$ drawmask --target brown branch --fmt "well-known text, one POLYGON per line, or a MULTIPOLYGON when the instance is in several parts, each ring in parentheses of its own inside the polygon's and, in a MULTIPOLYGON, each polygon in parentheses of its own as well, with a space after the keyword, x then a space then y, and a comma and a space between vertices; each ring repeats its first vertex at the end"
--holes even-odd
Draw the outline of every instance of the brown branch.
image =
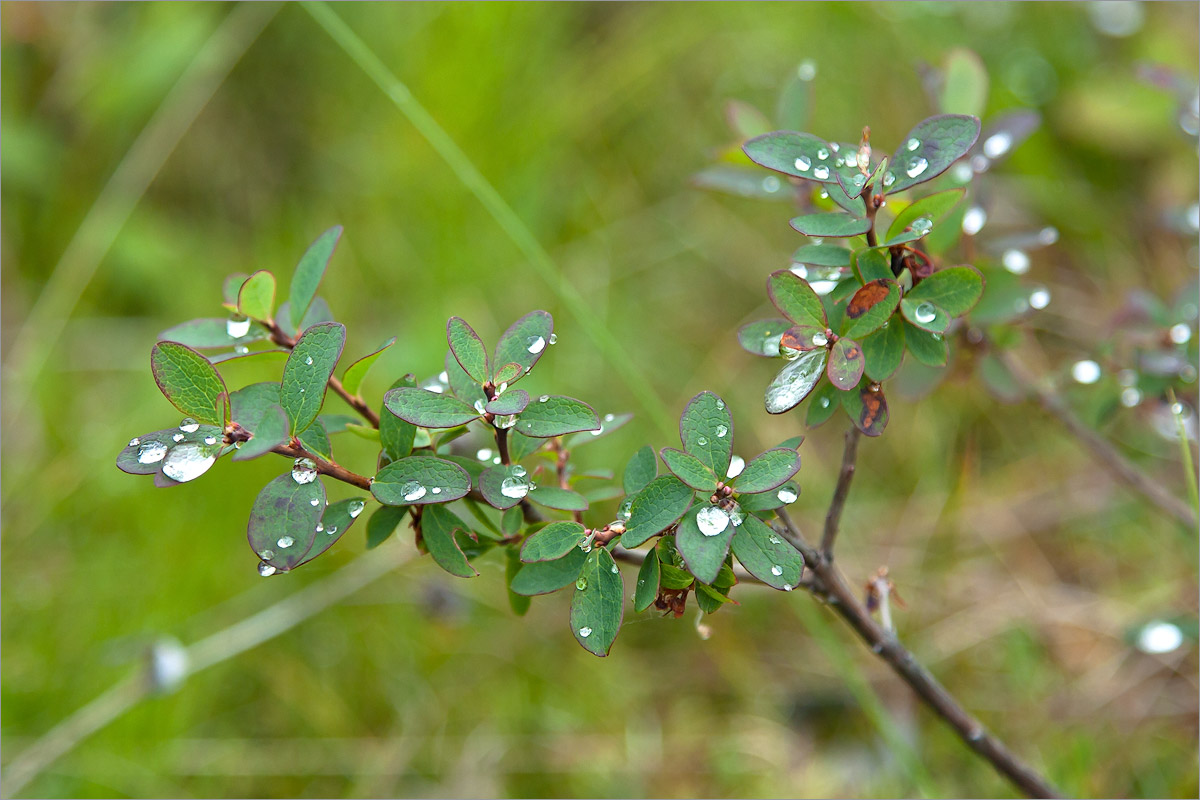
POLYGON ((1067 431, 1083 444, 1109 473, 1140 494, 1162 512, 1174 518, 1190 530, 1195 532, 1198 522, 1196 514, 1184 501, 1170 493, 1121 454, 1112 444, 1077 417, 1061 396, 1038 380, 1012 352, 998 348, 992 348, 992 352, 1025 391, 1033 395, 1043 410, 1060 422, 1067 431))
POLYGON ((782 507, 776 511, 784 527, 779 532, 800 550, 813 574, 813 593, 825 598, 829 605, 888 666, 915 691, 925 704, 955 730, 964 742, 1023 792, 1032 797, 1061 797, 1060 793, 1043 777, 1026 764, 960 704, 896 637, 875 621, 837 568, 822 558, 806 540, 782 507))
POLYGON ((318 473, 357 487, 369 492, 371 488, 371 479, 353 472, 335 463, 324 460, 319 456, 297 446, 287 445, 280 445, 272 449, 272 452, 291 458, 307 458, 313 461, 318 473))
POLYGON ((823 559, 828 562, 833 561, 833 549, 839 526, 840 520, 856 468, 857 448, 861 434, 857 427, 851 426, 845 434, 845 444, 841 468, 834 495, 826 516, 824 530, 821 542, 821 551, 823 559))

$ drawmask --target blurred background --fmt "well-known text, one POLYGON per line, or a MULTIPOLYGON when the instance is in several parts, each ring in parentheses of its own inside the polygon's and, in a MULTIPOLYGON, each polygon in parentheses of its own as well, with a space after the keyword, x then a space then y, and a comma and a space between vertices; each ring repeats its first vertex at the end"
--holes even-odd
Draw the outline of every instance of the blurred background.
MULTIPOLYGON (((808 130, 828 139, 855 140, 864 124, 887 151, 934 108, 921 79, 956 47, 976 52, 991 79, 982 119, 1012 108, 1038 110, 1042 127, 988 175, 992 226, 1058 232, 1052 245, 1028 250, 1027 278, 1050 289, 1054 302, 1025 321, 1024 358, 1124 452, 1179 496, 1186 496, 1178 433, 1157 423, 1161 398, 1115 405, 1122 349, 1112 343, 1135 288, 1173 304, 1197 274, 1196 3, 338 4, 332 7, 447 130, 549 253, 557 273, 549 282, 363 69, 297 4, 2 4, 3 332, 2 746, 4 764, 139 665, 154 642, 194 642, 337 572, 365 550, 362 524, 311 567, 263 581, 244 538, 247 514, 260 486, 286 468, 281 459, 218 465, 201 480, 166 493, 112 464, 129 437, 178 422, 146 368, 156 332, 193 317, 219 316, 223 276, 268 267, 285 282, 306 245, 334 223, 346 229, 321 292, 349 329, 348 358, 397 336, 363 387, 372 404, 405 371, 425 378, 441 370, 446 317, 465 316, 488 342, 527 309, 551 310, 559 338, 526 387, 586 398, 602 413, 635 411, 634 422, 576 454, 583 466, 619 468, 639 445, 676 445, 672 421, 692 394, 713 388, 731 404, 743 457, 804 430, 800 414, 767 417, 761 395, 777 366, 739 350, 736 327, 769 314, 764 281, 804 239, 787 227, 788 206, 700 190, 692 179, 737 139, 724 121, 728 101, 739 98, 772 114, 781 88, 801 70, 812 87, 808 130), (568 283, 629 354, 609 359, 559 298, 568 283), (1105 378, 1089 385, 1069 379, 1079 359, 1097 359, 1105 378), (640 403, 630 381, 646 384, 660 402, 640 403)), ((740 588, 701 637, 693 610, 678 620, 631 612, 609 659, 587 655, 569 635, 566 594, 537 598, 524 620, 509 611, 499 553, 480 560, 480 580, 453 579, 425 560, 409 562, 287 632, 138 705, 61 757, 22 791, 31 796, 1008 796, 1012 791, 812 598, 740 588)), ((1118 484, 1032 403, 1001 403, 969 371, 952 368, 931 395, 892 394, 887 434, 862 444, 838 559, 854 583, 886 564, 908 609, 896 612, 899 635, 966 706, 1070 795, 1197 796, 1197 539, 1118 484)), ((833 488, 845 419, 807 433, 794 519, 817 531, 833 488)), ((280 364, 247 362, 223 370, 231 386, 271 378, 280 364)), ((368 473, 368 448, 341 437, 338 460, 368 473)), ((367 557, 392 558, 413 543, 400 535, 367 557)), ((1182 398, 1194 420, 1195 370, 1182 398)))

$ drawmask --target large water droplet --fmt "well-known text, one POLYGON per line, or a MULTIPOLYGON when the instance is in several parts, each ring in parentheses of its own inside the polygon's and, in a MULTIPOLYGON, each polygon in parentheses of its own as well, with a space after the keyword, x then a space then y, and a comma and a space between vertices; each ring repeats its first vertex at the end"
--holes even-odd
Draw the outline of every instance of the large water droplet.
POLYGON ((277 541, 277 546, 284 549, 289 548, 295 544, 294 538, 290 536, 282 536, 277 541))
POLYGON ((612 564, 610 568, 612 573, 615 574, 619 574, 619 569, 616 564, 612 564))
POLYGON ((745 514, 737 504, 733 504, 727 511, 731 524, 735 527, 740 526, 744 520, 745 514))
POLYGON ((580 637, 585 638, 589 637, 592 632, 592 627, 584 626, 579 629, 579 633, 580 637))
POLYGON ((232 318, 227 320, 226 329, 227 335, 232 338, 237 339, 246 335, 250 331, 251 321, 247 318, 232 318))
POLYGON ((206 436, 203 440, 205 444, 210 446, 215 445, 217 441, 216 437, 210 436, 206 436))
POLYGON ((317 476, 316 466, 313 460, 308 458, 299 458, 294 461, 293 468, 291 474, 294 481, 299 484, 308 484, 313 482, 317 476))
POLYGON ((1001 257, 1002 266, 1012 274, 1022 275, 1028 272, 1030 267, 1030 260, 1028 255, 1023 251, 1015 248, 1006 250, 1001 257))
POLYGON ((777 576, 777 577, 783 575, 783 570, 782 566, 778 565, 773 565, 770 570, 772 575, 777 576))
POLYGON ((349 504, 348 509, 349 516, 353 519, 361 514, 365 507, 365 502, 361 500, 354 500, 349 504))
POLYGON ((927 217, 920 217, 912 222, 910 226, 910 230, 920 236, 925 236, 932 230, 933 226, 932 220, 927 217))
POLYGON ((790 484, 786 484, 778 490, 777 495, 778 500, 785 504, 790 504, 796 501, 798 497, 798 493, 794 486, 790 484))
POLYGON ((885 173, 882 183, 884 187, 889 187, 895 182, 896 178, 895 174, 890 170, 885 173))
POLYGON ((179 425, 180 430, 186 433, 193 433, 197 431, 199 427, 199 423, 195 420, 191 418, 185 418, 179 425))
POLYGON ((550 398, 550 396, 548 395, 541 395, 538 400, 539 400, 539 403, 543 403, 547 402, 550 398))
POLYGON ((631 510, 634 497, 627 497, 622 501, 617 514, 619 518, 625 521, 631 520, 632 512, 631 510))
POLYGON ((708 440, 705 436, 700 436, 697 440, 697 444, 702 447, 708 445, 708 440))
POLYGON ((514 414, 512 415, 504 415, 496 416, 493 421, 494 426, 499 429, 509 429, 517 424, 518 415, 514 414))
POLYGON ((276 554, 274 550, 268 549, 264 549, 260 554, 261 558, 265 560, 270 560, 274 558, 276 554))
POLYGON ((512 467, 511 472, 512 475, 518 477, 525 477, 527 473, 526 469, 520 465, 516 465, 512 467))
POLYGON ((1012 135, 1008 132, 1001 131, 990 136, 984 141, 982 148, 984 155, 991 159, 997 159, 1006 153, 1011 148, 1013 141, 1012 135))
POLYGON ((546 345, 545 337, 539 336, 530 337, 527 341, 527 351, 531 354, 537 354, 543 351, 546 345))
POLYGON ((401 486, 401 492, 403 499, 407 502, 413 502, 425 496, 428 490, 420 482, 411 479, 401 486))
POLYGON ((709 505, 701 509, 696 518, 697 526, 702 534, 709 537, 718 535, 728 527, 730 519, 727 513, 718 506, 709 505))
POLYGON ((137 455, 137 462, 144 464, 149 464, 156 463, 162 460, 167 453, 168 447, 163 443, 155 441, 151 441, 140 446, 137 455))
POLYGON ((1074 364, 1071 371, 1073 379, 1077 382, 1083 384, 1092 384, 1097 382, 1101 376, 1101 368, 1099 364, 1092 360, 1081 360, 1074 364))
POLYGON ((818 165, 813 172, 815 178, 824 180, 828 178, 830 174, 830 171, 828 167, 824 165, 818 165))
POLYGON ((928 161, 923 157, 917 157, 909 162, 906 173, 911 179, 919 176, 927 170, 928 166, 928 161))
POLYGON ((556 333, 551 333, 548 340, 550 345, 556 344, 558 340, 558 337, 556 333))
POLYGON ((915 321, 923 324, 927 324, 933 321, 937 317, 937 312, 934 306, 929 303, 920 303, 916 308, 914 312, 915 321))
POLYGON ((811 168, 811 159, 805 156, 801 156, 796 158, 794 163, 795 167, 798 171, 806 171, 811 168))
POLYGON ((258 574, 263 577, 269 577, 273 575, 277 572, 277 569, 264 561, 258 565, 258 574))
POLYGON ((512 477, 506 477, 501 484, 500 491, 503 496, 512 499, 520 499, 525 497, 529 491, 529 484, 520 478, 512 477))
POLYGON ((909 138, 906 143, 906 149, 911 152, 916 150, 920 147, 921 143, 919 139, 915 138, 909 138))
POLYGON ((162 471, 165 476, 178 482, 186 482, 194 479, 205 473, 212 466, 216 459, 216 455, 212 450, 197 443, 184 443, 172 448, 163 461, 162 471))
POLYGON ((745 467, 745 462, 743 458, 737 455, 732 455, 731 458, 726 477, 730 479, 734 478, 741 474, 745 467))

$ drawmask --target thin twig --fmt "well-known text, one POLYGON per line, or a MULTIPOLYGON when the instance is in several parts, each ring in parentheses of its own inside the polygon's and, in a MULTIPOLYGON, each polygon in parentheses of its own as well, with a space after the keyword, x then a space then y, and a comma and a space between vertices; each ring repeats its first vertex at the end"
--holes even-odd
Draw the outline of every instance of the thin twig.
POLYGON ((353 472, 338 464, 325 460, 319 456, 299 447, 292 445, 278 445, 270 451, 291 458, 306 458, 312 460, 318 473, 357 487, 369 492, 371 488, 371 479, 353 472))
POLYGON ((861 434, 857 427, 852 426, 846 431, 842 463, 834 495, 827 513, 821 544, 822 557, 831 563, 833 559, 833 549, 845 503, 856 468, 857 448, 861 434))
POLYGON ((783 508, 776 510, 784 529, 779 532, 801 551, 814 575, 814 593, 825 598, 832 609, 848 623, 865 643, 939 716, 956 731, 962 740, 1023 792, 1032 797, 1060 797, 1060 793, 1043 777, 1026 764, 960 704, 894 635, 886 630, 874 620, 837 567, 823 559, 805 539, 783 508))
POLYGON ((1033 395, 1043 409, 1062 424, 1072 435, 1089 449, 1103 467, 1115 477, 1139 493, 1161 511, 1177 520, 1190 530, 1195 532, 1198 522, 1196 512, 1189 508, 1186 503, 1169 492, 1122 455, 1112 444, 1077 417, 1061 396, 1035 378, 1022 362, 1009 350, 993 348, 992 352, 1006 368, 1023 390, 1033 395))

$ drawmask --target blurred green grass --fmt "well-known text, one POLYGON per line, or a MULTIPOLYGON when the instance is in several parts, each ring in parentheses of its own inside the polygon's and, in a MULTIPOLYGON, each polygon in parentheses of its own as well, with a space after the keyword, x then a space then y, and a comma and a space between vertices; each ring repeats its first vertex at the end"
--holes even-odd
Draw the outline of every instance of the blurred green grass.
MULTIPOLYGON (((1039 325, 1049 367, 1084 352, 1130 287, 1171 292, 1195 272, 1194 245, 1155 226, 1160 212, 1196 200, 1196 149, 1174 124, 1170 98, 1134 80, 1134 64, 1146 58, 1195 74, 1197 14, 1194 4, 1144 4, 1145 24, 1127 39, 1098 34, 1085 4, 493 4, 334 5, 335 9, 450 133, 526 224, 672 410, 702 388, 718 390, 733 407, 743 456, 802 430, 796 415, 769 419, 759 408, 771 367, 740 352, 732 331, 765 311, 764 279, 798 243, 781 207, 703 194, 687 182, 729 138, 723 104, 738 97, 770 110, 779 85, 803 57, 819 64, 811 131, 845 140, 869 123, 875 141, 894 142, 930 110, 913 66, 962 45, 977 50, 993 77, 988 111, 1031 105, 1045 114, 1043 129, 999 170, 1014 222, 1060 229, 1059 245, 1035 254, 1032 274, 1056 292, 1039 325)), ((194 641, 331 572, 363 549, 361 532, 295 576, 262 582, 242 534, 251 500, 281 464, 220 465, 201 482, 166 493, 116 471, 111 460, 129 436, 176 420, 145 367, 155 332, 187 318, 217 314, 224 274, 267 267, 285 276, 309 241, 335 221, 347 230, 321 293, 350 326, 349 354, 398 335, 364 387, 376 399, 396 374, 439 371, 445 318, 458 313, 491 340, 517 315, 538 306, 555 314, 560 341, 531 377, 530 391, 560 391, 594 401, 600 411, 645 411, 501 229, 375 86, 298 6, 285 6, 234 69, 169 158, 101 264, 31 390, 34 401, 3 427, 2 725, 4 762, 127 672, 159 634, 194 641)), ((740 591, 742 605, 709 618, 714 637, 702 642, 688 618, 633 620, 605 661, 588 656, 569 638, 564 597, 539 598, 524 621, 508 613, 499 560, 484 559, 479 582, 454 581, 426 562, 411 565, 280 638, 193 678, 176 694, 145 703, 58 762, 27 790, 35 796, 360 796, 415 795, 894 796, 918 791, 789 605, 811 600, 740 591)), ((954 376, 921 401, 893 400, 888 435, 864 444, 842 544, 842 567, 858 581, 886 563, 910 608, 899 617, 900 634, 969 708, 1070 794, 1196 796, 1197 664, 1194 641, 1163 657, 1131 649, 1124 633, 1150 616, 1195 615, 1197 539, 1160 520, 1028 406, 1000 406, 978 386, 954 376)), ((88 208, 172 84, 231 8, 213 4, 0 5, 4 352, 88 208)), ((845 632, 845 650, 871 681, 944 795, 993 796, 1010 792, 845 632)), ((833 426, 809 433, 796 518, 815 530, 832 487, 841 435, 833 426)), ((577 453, 583 464, 618 467, 639 444, 671 445, 643 412, 628 428, 577 453)), ((1107 430, 1180 493, 1176 451, 1126 418, 1107 430)), ((263 379, 271 369, 240 365, 226 371, 231 385, 263 379)), ((339 442, 339 461, 365 465, 367 448, 339 442)))

